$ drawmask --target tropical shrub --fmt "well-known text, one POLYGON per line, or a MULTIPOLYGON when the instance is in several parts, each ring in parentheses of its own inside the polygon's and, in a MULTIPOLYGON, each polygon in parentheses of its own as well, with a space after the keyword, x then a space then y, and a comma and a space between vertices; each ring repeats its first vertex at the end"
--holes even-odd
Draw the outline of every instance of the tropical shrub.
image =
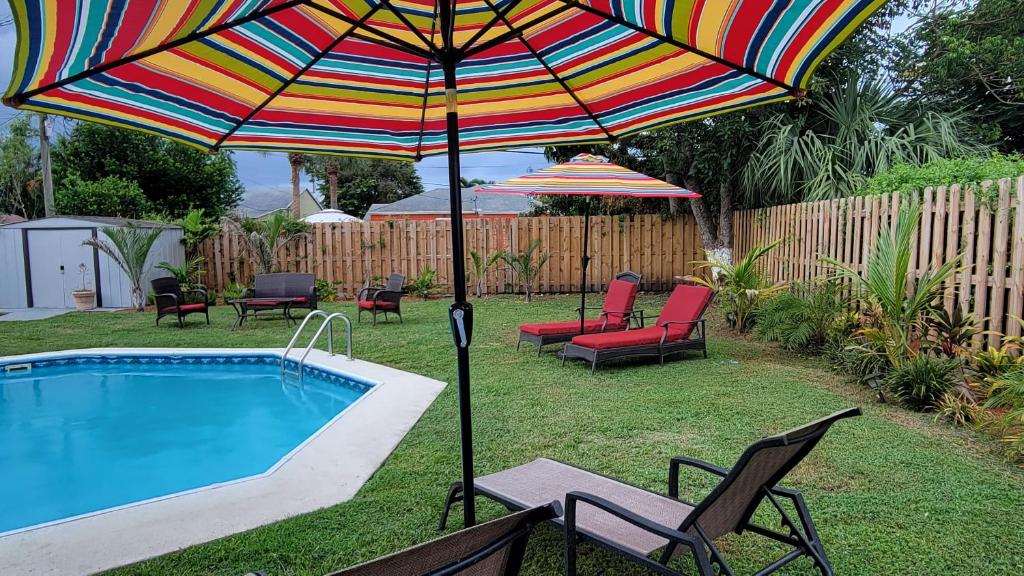
POLYGON ((861 302, 861 312, 873 318, 855 334, 864 344, 865 353, 883 352, 892 366, 898 368, 918 355, 927 327, 926 320, 934 309, 946 279, 955 271, 959 262, 959 255, 936 268, 932 265, 918 277, 914 276, 908 281, 910 262, 915 249, 913 233, 919 217, 919 206, 915 200, 904 206, 890 229, 880 231, 874 249, 867 257, 865 274, 833 258, 820 258, 824 263, 834 269, 837 277, 851 280, 861 302))
POLYGON ((505 262, 516 276, 525 293, 527 302, 531 302, 533 289, 541 270, 550 257, 550 253, 537 253, 542 241, 538 239, 531 242, 523 252, 517 253, 507 251, 501 254, 500 259, 505 262))
POLYGON ((886 388, 905 405, 916 410, 926 410, 935 407, 939 400, 956 385, 955 373, 959 366, 959 361, 955 359, 919 354, 895 367, 887 373, 884 380, 886 388))
POLYGON ((423 298, 427 298, 433 294, 437 289, 437 285, 435 281, 437 272, 429 266, 425 266, 423 270, 404 287, 404 290, 411 295, 423 298))
POLYGON ((253 261, 256 274, 264 274, 279 270, 280 266, 277 260, 277 253, 280 247, 308 232, 309 225, 293 218, 285 212, 276 212, 264 219, 244 219, 237 222, 243 233, 241 237, 244 251, 253 261))
POLYGON ((128 224, 122 227, 104 227, 100 229, 107 239, 94 238, 84 241, 83 245, 91 246, 107 255, 124 271, 129 280, 133 304, 136 310, 140 311, 144 309, 147 293, 143 283, 146 274, 149 270, 148 258, 153 245, 163 230, 159 227, 143 228, 133 224, 128 224))
POLYGON ((233 282, 224 287, 221 293, 221 298, 225 301, 241 298, 247 289, 245 285, 237 282, 233 282))
POLYGON ((54 199, 56 211, 60 214, 139 218, 153 209, 152 205, 136 182, 128 179, 111 176, 92 181, 86 181, 74 176, 66 179, 57 192, 54 199))
POLYGON ((182 242, 185 247, 186 255, 195 255, 198 251, 204 241, 216 235, 219 229, 215 224, 205 218, 203 209, 192 209, 185 216, 175 222, 183 229, 183 237, 182 242))
POLYGON ((201 279, 204 272, 203 266, 205 262, 205 258, 197 255, 186 259, 185 263, 181 266, 175 266, 165 261, 159 263, 155 266, 170 273, 173 277, 177 279, 183 290, 202 286, 201 279))
POLYGON ((965 312, 963 306, 959 304, 953 308, 952 315, 944 308, 933 308, 925 322, 930 332, 925 342, 932 352, 951 358, 969 355, 972 338, 980 332, 973 316, 965 312))
POLYGON ((719 307, 725 312, 727 320, 732 328, 744 333, 753 326, 755 312, 761 303, 785 288, 785 284, 771 284, 764 276, 760 260, 778 245, 780 240, 765 246, 756 246, 735 263, 726 262, 709 255, 707 260, 694 263, 701 268, 710 269, 717 280, 708 280, 700 278, 691 278, 696 282, 703 284, 717 290, 716 296, 719 307))
POLYGON ((472 249, 469 252, 471 259, 470 278, 471 282, 474 287, 477 298, 481 298, 487 271, 497 262, 502 259, 502 252, 495 252, 486 257, 472 249))
POLYGON ((1006 373, 995 381, 989 392, 989 398, 984 404, 984 408, 998 411, 989 426, 1008 444, 1008 457, 1015 460, 1024 457, 1024 369, 1018 368, 1006 373))
POLYGON ((336 286, 327 280, 323 279, 316 279, 314 285, 318 302, 334 302, 337 298, 338 293, 336 286))
POLYGON ((819 350, 825 343, 833 326, 842 313, 844 304, 837 286, 835 282, 825 281, 807 285, 793 283, 788 290, 764 302, 756 311, 755 333, 764 341, 777 341, 785 348, 791 350, 819 350))

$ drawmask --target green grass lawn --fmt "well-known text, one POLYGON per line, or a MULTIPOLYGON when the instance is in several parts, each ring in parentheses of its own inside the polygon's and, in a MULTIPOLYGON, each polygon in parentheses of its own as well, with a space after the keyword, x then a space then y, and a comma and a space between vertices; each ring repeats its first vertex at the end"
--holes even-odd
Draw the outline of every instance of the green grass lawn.
MULTIPOLYGON (((654 489, 665 490, 669 457, 686 454, 728 466, 751 441, 850 406, 863 406, 865 416, 838 423, 810 457, 790 475, 790 484, 804 492, 838 575, 919 574, 1007 574, 1024 572, 1024 473, 1002 461, 995 443, 896 407, 876 404, 868 393, 828 372, 817 360, 798 358, 758 343, 730 336, 717 324, 710 331, 709 360, 694 354, 660 367, 656 361, 611 365, 592 375, 582 362, 560 367, 553 353, 538 358, 532 350, 514 351, 517 323, 571 317, 575 297, 551 296, 527 304, 519 297, 496 297, 477 301, 472 360, 476 467, 480 475, 546 456, 562 459, 654 489)), ((115 574, 234 575, 257 569, 276 574, 318 575, 433 538, 445 490, 459 475, 456 389, 451 384, 352 501, 118 570, 115 574)), ((262 321, 231 333, 232 310, 218 306, 209 328, 194 315, 186 328, 154 327, 152 313, 74 313, 43 321, 4 324, 0 330, 0 355, 100 346, 284 347, 292 332, 280 321, 262 321)), ((353 352, 361 358, 454 383, 454 353, 446 322, 447 300, 408 303, 404 324, 356 325, 353 352)), ((750 573, 780 553, 780 548, 748 535, 729 537, 722 548, 739 573, 750 573)), ((533 575, 561 573, 561 538, 557 531, 544 527, 532 540, 525 573, 533 575)), ((582 548, 581 574, 634 574, 634 567, 594 548, 582 548)), ((711 486, 705 478, 686 477, 689 498, 698 498, 711 486)), ((643 308, 657 312, 664 297, 642 296, 643 308)), ((502 514, 499 507, 481 502, 480 515, 488 519, 502 514)), ((815 573, 803 559, 785 573, 815 573)), ((325 308, 355 312, 352 305, 331 305, 325 308)))

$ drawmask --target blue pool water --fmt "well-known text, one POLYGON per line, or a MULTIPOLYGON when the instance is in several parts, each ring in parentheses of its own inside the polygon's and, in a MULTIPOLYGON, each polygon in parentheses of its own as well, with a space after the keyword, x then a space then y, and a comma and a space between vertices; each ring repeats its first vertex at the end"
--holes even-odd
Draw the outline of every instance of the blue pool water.
POLYGON ((308 367, 302 388, 282 384, 278 361, 270 356, 190 357, 102 356, 34 362, 31 374, 0 374, 0 533, 263 473, 269 469, 368 390, 373 384, 308 367))

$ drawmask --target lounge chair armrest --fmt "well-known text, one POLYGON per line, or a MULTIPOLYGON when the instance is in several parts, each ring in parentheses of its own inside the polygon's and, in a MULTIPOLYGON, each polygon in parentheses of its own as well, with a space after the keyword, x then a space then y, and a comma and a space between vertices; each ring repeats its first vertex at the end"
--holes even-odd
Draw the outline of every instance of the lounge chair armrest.
POLYGON ((679 457, 673 457, 670 461, 668 488, 669 496, 675 498, 679 498, 679 477, 680 469, 683 465, 693 468, 724 478, 729 472, 729 470, 695 458, 681 456, 679 457))
POLYGON ((364 300, 368 298, 371 299, 373 298, 373 294, 383 289, 382 287, 364 287, 358 292, 357 296, 357 300, 364 300))
POLYGON ((176 294, 172 293, 163 293, 159 294, 154 294, 154 301, 158 308, 163 308, 167 306, 178 306, 179 304, 178 299, 176 294), (161 301, 165 301, 167 304, 161 304, 161 301))
POLYGON ((405 293, 405 291, 393 291, 380 289, 374 292, 373 301, 389 301, 394 302, 399 300, 405 293))

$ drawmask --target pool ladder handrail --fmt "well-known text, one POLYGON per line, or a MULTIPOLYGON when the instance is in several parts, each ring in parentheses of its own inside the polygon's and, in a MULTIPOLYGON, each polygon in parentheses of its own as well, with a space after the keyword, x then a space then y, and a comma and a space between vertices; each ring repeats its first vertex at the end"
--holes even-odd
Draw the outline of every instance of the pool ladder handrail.
POLYGON ((298 377, 300 387, 303 380, 303 366, 305 360, 323 332, 327 329, 328 352, 331 356, 335 355, 333 347, 333 319, 340 318, 346 323, 346 356, 349 361, 353 360, 352 351, 352 327, 350 319, 343 313, 337 312, 328 315, 325 311, 315 310, 307 314, 291 339, 282 356, 280 368, 283 380, 287 375, 286 364, 288 357, 309 321, 316 317, 323 317, 322 323, 297 361, 297 370, 294 374, 298 377))

